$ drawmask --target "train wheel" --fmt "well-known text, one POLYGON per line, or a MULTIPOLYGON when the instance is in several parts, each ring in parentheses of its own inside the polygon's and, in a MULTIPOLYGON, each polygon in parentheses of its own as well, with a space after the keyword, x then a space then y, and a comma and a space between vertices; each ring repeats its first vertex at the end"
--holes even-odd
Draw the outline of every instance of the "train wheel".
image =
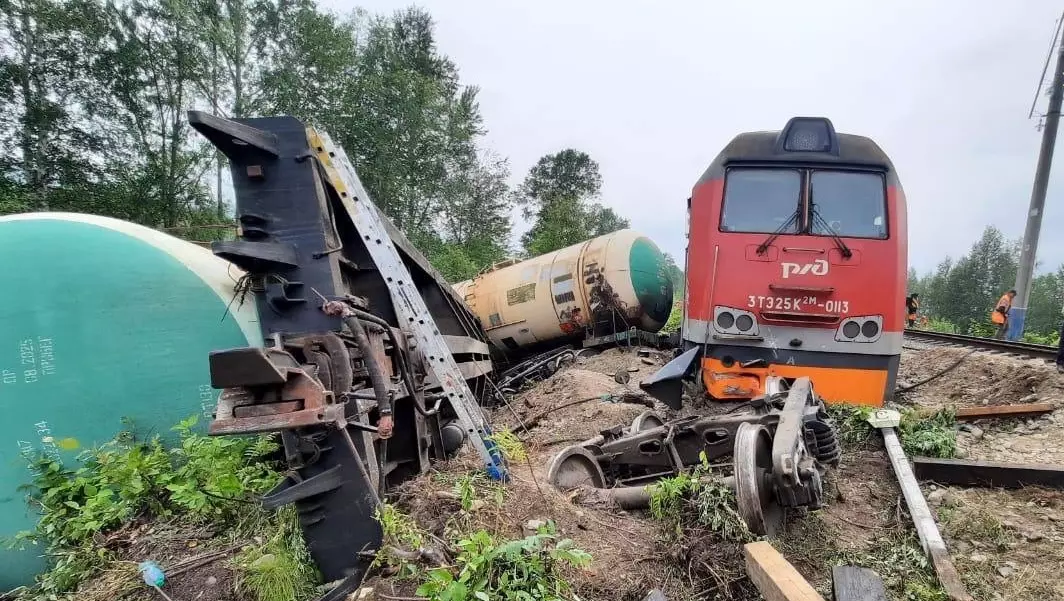
POLYGON ((776 503, 772 473, 772 438, 766 426, 743 422, 738 428, 734 444, 733 463, 738 511, 750 530, 755 534, 772 536, 781 524, 783 515, 782 508, 776 503))
POLYGON ((630 433, 637 433, 653 429, 664 425, 664 420, 656 413, 652 411, 645 411, 636 417, 633 421, 630 428, 630 433))
POLYGON ((596 459, 588 450, 581 446, 575 445, 563 449, 551 462, 548 473, 548 481, 556 488, 563 491, 579 487, 605 488, 606 484, 604 475, 596 459))

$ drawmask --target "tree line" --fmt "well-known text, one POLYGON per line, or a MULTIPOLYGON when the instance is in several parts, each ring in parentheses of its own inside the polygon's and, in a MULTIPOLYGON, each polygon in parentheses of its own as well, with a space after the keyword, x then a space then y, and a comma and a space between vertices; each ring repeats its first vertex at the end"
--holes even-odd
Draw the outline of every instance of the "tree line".
POLYGON ((540 254, 628 226, 628 221, 597 202, 603 185, 598 164, 585 152, 569 148, 541 157, 519 186, 511 188, 509 162, 486 147, 477 87, 460 81, 458 66, 437 47, 431 14, 413 7, 387 16, 358 11, 344 17, 319 9, 312 0, 0 0, 0 214, 45 210, 93 213, 129 220, 195 240, 216 238, 232 222, 231 207, 226 206, 227 170, 223 158, 189 128, 185 111, 198 108, 228 118, 290 114, 325 130, 346 149, 376 203, 452 282, 463 279, 515 252, 540 254), (519 207, 532 226, 511 249, 512 212, 519 207))
MULTIPOLYGON (((946 257, 933 271, 920 275, 911 267, 908 279, 909 293, 919 293, 921 306, 920 312, 929 318, 931 327, 939 330, 976 335, 990 335, 993 331, 990 321, 990 314, 1000 296, 1014 286, 1020 251, 1020 241, 1008 241, 999 230, 993 227, 987 227, 968 253, 956 260, 946 257)), ((1063 319, 1062 310, 1064 306, 1064 265, 1059 265, 1055 271, 1037 275, 1032 282, 1025 324, 1025 338, 1031 342, 1055 343, 1063 319)))

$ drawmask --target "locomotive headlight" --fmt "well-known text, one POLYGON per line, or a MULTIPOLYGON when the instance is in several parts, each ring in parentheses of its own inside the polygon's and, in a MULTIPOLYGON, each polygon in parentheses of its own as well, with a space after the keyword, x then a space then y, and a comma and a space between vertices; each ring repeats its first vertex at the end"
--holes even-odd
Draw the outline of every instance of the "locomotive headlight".
POLYGON ((735 324, 735 315, 729 311, 721 311, 716 317, 716 324, 723 330, 731 329, 735 324))
POLYGON ((856 338, 857 336, 861 334, 861 326, 855 321, 848 321, 843 325, 842 330, 843 336, 850 339, 856 338))
POLYGON ((880 329, 879 324, 872 320, 866 320, 861 327, 861 334, 868 338, 875 338, 878 334, 880 329))
POLYGON ((714 310, 713 328, 717 333, 735 336, 759 336, 759 330, 756 319, 753 314, 745 310, 731 307, 717 306, 714 310))
POLYGON ((837 150, 837 138, 832 123, 827 119, 821 118, 795 117, 788 122, 777 140, 777 149, 781 149, 786 152, 833 152, 837 150))
POLYGON ((848 342, 869 343, 877 341, 880 337, 882 332, 882 316, 877 315, 875 316, 862 316, 846 317, 836 331, 835 340, 841 342, 848 342))

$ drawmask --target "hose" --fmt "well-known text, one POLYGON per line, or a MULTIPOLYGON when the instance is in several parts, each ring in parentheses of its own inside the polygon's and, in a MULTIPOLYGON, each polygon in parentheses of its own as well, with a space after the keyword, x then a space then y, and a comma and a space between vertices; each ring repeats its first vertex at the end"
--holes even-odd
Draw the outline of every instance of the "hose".
POLYGON ((912 384, 898 388, 893 392, 896 394, 904 393, 930 382, 942 376, 951 371, 961 364, 964 360, 976 352, 981 349, 974 349, 959 358, 953 363, 939 372, 931 376, 912 384))
POLYGON ((379 412, 383 415, 390 415, 392 411, 391 399, 387 382, 382 368, 375 355, 365 328, 359 319, 354 315, 347 315, 342 318, 353 334, 356 343, 363 355, 363 359, 377 399, 379 412))
POLYGON ((385 320, 365 311, 352 307, 347 308, 358 318, 381 326, 389 337, 395 350, 395 355, 400 374, 408 393, 414 399, 414 406, 418 413, 426 417, 437 414, 439 410, 439 403, 431 411, 422 406, 415 395, 415 389, 409 367, 401 352, 398 340, 392 328, 385 320))

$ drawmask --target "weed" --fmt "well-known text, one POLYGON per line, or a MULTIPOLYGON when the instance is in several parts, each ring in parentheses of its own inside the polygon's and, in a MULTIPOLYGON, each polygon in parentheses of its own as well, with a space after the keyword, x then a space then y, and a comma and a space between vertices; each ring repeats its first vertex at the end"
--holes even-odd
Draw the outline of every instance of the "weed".
POLYGON ((496 505, 501 507, 505 499, 505 489, 494 482, 488 481, 481 471, 460 476, 455 480, 453 492, 460 502, 463 511, 468 512, 472 510, 479 497, 483 495, 491 495, 496 505))
POLYGON ((578 548, 568 539, 556 540, 553 522, 549 523, 535 534, 514 541, 499 541, 482 529, 457 542, 459 552, 455 568, 444 567, 428 570, 416 594, 434 601, 496 600, 517 601, 559 601, 572 599, 572 587, 562 574, 562 569, 568 567, 585 568, 590 565, 591 556, 578 548))
POLYGON ((1060 342, 1060 332, 1053 332, 1049 334, 1040 334, 1033 332, 1023 332, 1022 341, 1029 343, 1056 346, 1058 346, 1060 342))
POLYGON ((967 334, 973 336, 988 338, 993 337, 998 327, 988 321, 970 320, 967 334))
POLYGON ((193 417, 175 426, 181 443, 168 451, 157 437, 140 443, 128 431, 79 457, 80 467, 69 469, 45 457, 33 458, 31 468, 35 476, 28 492, 31 503, 39 510, 40 518, 34 531, 18 533, 15 545, 40 544, 54 560, 50 570, 39 577, 33 595, 54 597, 74 589, 113 559, 110 553, 94 544, 93 536, 113 530, 137 516, 166 516, 178 513, 191 520, 225 525, 235 523, 245 511, 247 505, 233 501, 264 491, 279 479, 279 474, 261 460, 277 446, 265 437, 206 437, 191 431, 197 420, 193 417))
POLYGON ((650 504, 649 508, 652 516, 665 524, 666 530, 672 537, 679 538, 682 534, 683 511, 687 497, 697 490, 698 481, 687 473, 681 473, 676 476, 662 479, 647 487, 650 495, 650 504))
POLYGON ((959 333, 958 328, 955 324, 944 319, 936 318, 932 319, 926 324, 925 329, 936 332, 951 334, 955 334, 959 333))
POLYGON ((501 452, 508 462, 524 462, 528 460, 527 451, 523 443, 514 433, 509 430, 502 430, 491 435, 489 439, 501 452))
POLYGON ((915 535, 910 532, 900 532, 877 539, 873 548, 858 552, 838 552, 831 563, 836 564, 857 565, 874 570, 880 575, 887 589, 893 591, 899 599, 906 601, 946 601, 948 598, 934 575, 930 564, 915 535))
MULTIPOLYGON (((559 601, 573 599, 572 588, 562 573, 567 568, 584 568, 590 565, 591 556, 578 548, 568 539, 557 539, 554 522, 549 522, 534 534, 518 540, 499 540, 483 529, 464 535, 448 528, 449 545, 456 558, 452 565, 428 569, 419 564, 395 557, 387 552, 389 544, 405 550, 421 548, 426 536, 412 519, 391 505, 385 503, 375 516, 382 526, 386 551, 378 554, 376 563, 399 567, 399 577, 415 578, 420 584, 416 594, 432 601, 449 601, 482 600, 559 601)), ((456 492, 464 504, 471 505, 476 496, 477 476, 461 477, 455 484, 456 492)))
POLYGON ((733 489, 718 481, 703 481, 694 500, 694 505, 697 510, 697 523, 711 530, 721 540, 731 542, 743 543, 752 541, 755 537, 737 511, 735 494, 733 489))
POLYGON ((953 458, 957 452, 956 435, 954 428, 955 422, 955 413, 948 409, 940 409, 929 415, 922 414, 916 410, 909 409, 904 412, 899 426, 899 432, 903 447, 908 455, 942 458, 953 458))
POLYGON ((999 552, 1008 548, 1011 536, 997 516, 985 509, 968 509, 946 508, 939 511, 939 517, 952 538, 958 538, 970 540, 979 540, 990 544, 996 547, 999 552))
POLYGON ((814 512, 788 523, 781 541, 783 554, 806 572, 818 574, 814 581, 830 596, 830 567, 836 565, 856 565, 874 570, 882 579, 891 599, 906 601, 945 601, 945 597, 915 534, 906 530, 885 531, 861 548, 840 548, 841 534, 838 527, 828 522, 818 513, 814 512))
POLYGON ((244 550, 235 559, 234 563, 238 573, 237 584, 239 589, 250 593, 259 601, 290 601, 309 598, 315 593, 314 584, 319 578, 313 566, 299 530, 295 510, 287 508, 275 516, 277 526, 270 538, 261 545, 244 550))
POLYGON ((376 511, 374 517, 382 527, 384 540, 403 547, 416 549, 422 546, 424 539, 424 534, 413 519, 390 504, 384 503, 376 511))
POLYGON ((866 421, 872 413, 872 408, 867 406, 844 404, 832 404, 827 406, 828 413, 836 424, 838 430, 840 442, 852 445, 865 442, 873 434, 874 428, 866 421))
POLYGON ((701 457, 702 463, 689 473, 684 472, 670 478, 664 478, 648 487, 651 515, 663 523, 667 536, 675 540, 682 538, 686 528, 712 532, 722 542, 748 542, 754 538, 737 511, 734 491, 712 476, 704 452, 701 457))
POLYGON ((674 303, 666 322, 660 331, 667 333, 671 333, 680 329, 684 317, 682 297, 674 303))

